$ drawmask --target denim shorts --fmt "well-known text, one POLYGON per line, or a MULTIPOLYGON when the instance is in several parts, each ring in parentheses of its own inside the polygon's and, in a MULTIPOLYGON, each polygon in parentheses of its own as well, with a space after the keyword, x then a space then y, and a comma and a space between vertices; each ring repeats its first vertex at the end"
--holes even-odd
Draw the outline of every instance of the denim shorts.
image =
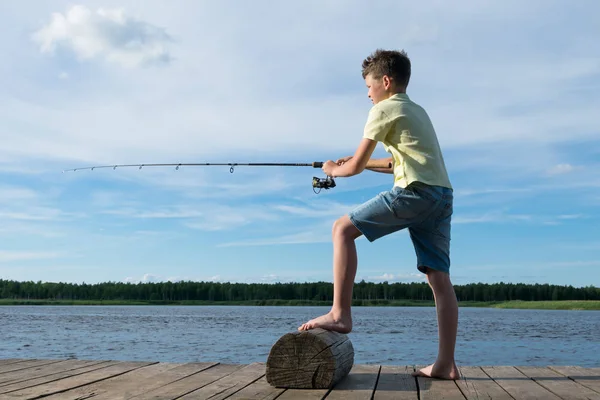
POLYGON ((375 197, 359 206, 349 213, 350 220, 363 235, 371 242, 391 233, 407 228, 416 252, 418 270, 426 274, 426 267, 449 273, 450 261, 451 217, 453 210, 453 189, 437 186, 431 186, 416 181, 404 188, 396 186, 389 190, 380 193, 375 197))

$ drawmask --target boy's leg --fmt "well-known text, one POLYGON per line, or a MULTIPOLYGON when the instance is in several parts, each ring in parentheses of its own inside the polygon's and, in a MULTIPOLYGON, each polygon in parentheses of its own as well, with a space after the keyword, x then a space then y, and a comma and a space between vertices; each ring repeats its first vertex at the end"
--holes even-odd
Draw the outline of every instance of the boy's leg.
POLYGON ((351 307, 353 286, 357 268, 357 255, 355 243, 355 239, 359 237, 361 233, 352 223, 347 215, 340 218, 334 223, 332 231, 333 249, 333 275, 334 279, 333 286, 334 291, 333 306, 329 313, 309 321, 300 326, 297 330, 305 330, 319 328, 345 333, 349 333, 352 328, 351 307))
POLYGON ((351 310, 352 293, 357 267, 357 257, 355 239, 362 235, 371 242, 389 234, 408 227, 419 214, 431 207, 431 201, 423 199, 409 190, 396 187, 388 191, 383 192, 359 206, 347 215, 340 218, 335 222, 332 230, 334 253, 333 261, 334 279, 334 299, 332 308, 330 312, 320 317, 309 321, 298 328, 300 330, 319 328, 336 331, 343 333, 349 333, 352 328, 351 310))
POLYGON ((417 269, 426 274, 428 282, 433 292, 436 308, 438 327, 439 349, 437 358, 433 364, 414 373, 415 376, 425 376, 446 379, 458 379, 459 375, 454 358, 458 321, 458 305, 454 289, 449 276, 450 261, 451 218, 453 211, 453 195, 452 190, 438 187, 424 187, 420 186, 415 189, 423 195, 438 199, 438 205, 427 218, 409 228, 409 232, 414 245, 418 260, 417 269))
POLYGON ((427 278, 434 295, 437 315, 439 344, 438 356, 435 362, 427 367, 413 373, 413 376, 422 376, 446 379, 459 379, 459 373, 455 363, 454 356, 458 322, 458 306, 455 292, 448 273, 427 268, 427 278))

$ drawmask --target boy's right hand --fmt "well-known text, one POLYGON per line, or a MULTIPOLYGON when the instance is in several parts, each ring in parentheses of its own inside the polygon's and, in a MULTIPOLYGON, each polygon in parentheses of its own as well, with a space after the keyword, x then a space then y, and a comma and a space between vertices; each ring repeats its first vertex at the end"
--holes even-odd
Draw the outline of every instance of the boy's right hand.
POLYGON ((348 156, 341 158, 336 161, 336 164, 341 165, 342 165, 353 157, 354 156, 348 156))

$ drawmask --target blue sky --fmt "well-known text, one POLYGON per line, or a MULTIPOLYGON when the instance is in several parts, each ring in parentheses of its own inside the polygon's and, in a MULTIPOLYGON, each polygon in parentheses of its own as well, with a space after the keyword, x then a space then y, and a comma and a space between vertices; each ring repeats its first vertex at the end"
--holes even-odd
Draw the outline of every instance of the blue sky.
MULTIPOLYGON (((376 48, 406 49, 414 66, 408 96, 427 109, 435 125, 455 191, 451 254, 453 282, 522 282, 600 286, 600 124, 597 119, 600 108, 600 27, 594 19, 600 11, 600 3, 589 1, 502 1, 421 2, 387 1, 232 2, 88 1, 84 5, 54 0, 31 7, 13 2, 0 4, 1 46, 6 61, 0 65, 0 138, 0 279, 71 282, 201 280, 247 282, 332 281, 331 226, 335 219, 392 185, 392 176, 367 171, 351 178, 338 178, 334 189, 313 194, 311 178, 325 176, 318 168, 237 167, 232 175, 227 167, 127 168, 62 173, 64 169, 105 164, 203 162, 310 162, 338 158, 355 153, 371 105, 360 72, 362 60, 376 48)), ((372 243, 358 239, 359 267, 356 280, 422 281, 408 234, 402 231, 372 243)), ((387 157, 380 144, 373 157, 387 157)))

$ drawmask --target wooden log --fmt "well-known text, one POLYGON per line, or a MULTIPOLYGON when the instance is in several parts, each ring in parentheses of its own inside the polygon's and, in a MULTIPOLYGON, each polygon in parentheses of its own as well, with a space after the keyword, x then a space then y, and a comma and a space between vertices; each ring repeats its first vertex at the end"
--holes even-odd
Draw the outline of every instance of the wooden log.
POLYGON ((282 336, 272 347, 266 364, 266 377, 269 384, 276 387, 303 389, 330 389, 341 380, 348 375, 354 363, 354 350, 351 342, 347 335, 318 328, 312 330, 289 333, 282 336))

